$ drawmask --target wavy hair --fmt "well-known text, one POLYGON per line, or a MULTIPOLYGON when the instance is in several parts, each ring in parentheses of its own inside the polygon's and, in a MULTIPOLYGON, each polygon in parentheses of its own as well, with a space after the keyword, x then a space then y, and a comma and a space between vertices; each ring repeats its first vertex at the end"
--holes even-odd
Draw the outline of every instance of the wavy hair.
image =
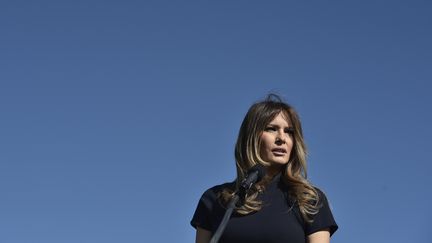
MULTIPOLYGON (((252 105, 245 116, 240 128, 235 148, 235 155, 237 174, 235 188, 229 186, 223 190, 220 195, 223 202, 226 203, 230 200, 238 189, 241 182, 245 177, 248 170, 256 164, 260 164, 266 166, 270 165, 269 161, 265 161, 260 157, 261 135, 267 125, 281 112, 290 122, 293 129, 293 145, 288 163, 282 167, 282 177, 284 182, 289 188, 288 192, 290 197, 294 199, 298 205, 303 219, 307 222, 312 222, 312 216, 318 212, 318 204, 319 196, 317 191, 310 183, 307 179, 307 175, 306 158, 307 152, 299 116, 292 106, 286 103, 276 94, 269 94, 265 99, 252 105)), ((242 204, 234 209, 238 213, 244 215, 261 210, 262 202, 257 199, 258 194, 264 191, 271 178, 267 178, 253 186, 242 204)))

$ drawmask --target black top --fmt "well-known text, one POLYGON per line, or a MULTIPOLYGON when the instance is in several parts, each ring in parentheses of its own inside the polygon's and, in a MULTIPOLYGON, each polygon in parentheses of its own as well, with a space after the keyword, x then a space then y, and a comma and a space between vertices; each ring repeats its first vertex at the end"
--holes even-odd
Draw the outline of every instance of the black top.
MULTIPOLYGON (((287 196, 288 187, 283 183, 280 174, 275 176, 264 192, 257 197, 264 203, 260 211, 246 215, 241 215, 234 212, 230 219, 224 232, 219 241, 221 243, 240 243, 244 242, 253 243, 305 243, 307 234, 308 235, 329 227, 331 236, 336 231, 338 227, 329 208, 328 202, 324 193, 318 189, 321 207, 318 212, 314 217, 313 223, 308 223, 303 220, 297 204, 287 196)), ((199 227, 210 231, 214 233, 219 225, 225 212, 224 208, 218 200, 218 196, 221 191, 228 186, 233 186, 233 183, 226 183, 211 188, 204 192, 201 198, 191 221, 193 227, 199 227)))

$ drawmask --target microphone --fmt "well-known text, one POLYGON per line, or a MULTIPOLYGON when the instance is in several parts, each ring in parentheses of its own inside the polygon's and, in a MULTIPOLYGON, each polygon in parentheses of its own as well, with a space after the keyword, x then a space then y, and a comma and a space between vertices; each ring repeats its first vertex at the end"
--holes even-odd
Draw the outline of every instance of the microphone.
POLYGON ((247 192, 251 187, 255 183, 259 182, 263 178, 266 173, 266 171, 262 165, 258 164, 249 169, 244 180, 242 181, 238 190, 230 201, 223 217, 217 229, 211 238, 210 243, 217 243, 223 232, 237 203, 244 204, 245 196, 247 192))
POLYGON ((245 193, 250 189, 253 184, 259 182, 263 178, 266 173, 266 171, 262 165, 258 164, 248 170, 247 174, 244 180, 241 182, 239 190, 242 192, 240 193, 245 193))

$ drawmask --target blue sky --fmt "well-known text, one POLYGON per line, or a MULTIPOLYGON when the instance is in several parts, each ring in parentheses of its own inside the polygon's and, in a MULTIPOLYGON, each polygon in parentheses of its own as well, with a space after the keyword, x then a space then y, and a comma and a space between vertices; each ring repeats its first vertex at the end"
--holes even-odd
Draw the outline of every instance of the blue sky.
POLYGON ((278 93, 300 113, 309 150, 309 179, 326 193, 340 228, 331 240, 335 243, 386 242, 432 242, 430 205, 432 180, 427 174, 432 168, 430 162, 431 114, 432 4, 426 1, 88 1, 1 1, 0 6, 0 196, 0 243, 193 242, 195 232, 189 223, 199 198, 206 188, 234 179, 235 173, 233 150, 239 126, 249 106, 270 92, 278 93))

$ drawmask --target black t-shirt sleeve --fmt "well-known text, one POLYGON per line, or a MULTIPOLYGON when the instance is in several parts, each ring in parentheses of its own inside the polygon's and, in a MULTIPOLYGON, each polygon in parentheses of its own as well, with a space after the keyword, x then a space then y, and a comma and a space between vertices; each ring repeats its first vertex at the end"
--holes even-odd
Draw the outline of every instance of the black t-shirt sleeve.
POLYGON ((212 189, 208 189, 208 190, 204 192, 199 201, 197 207, 190 223, 195 228, 199 227, 210 231, 212 230, 212 218, 213 206, 214 208, 216 201, 217 203, 217 198, 216 194, 212 189))
POLYGON ((338 228, 338 226, 335 221, 332 213, 327 199, 325 195, 321 190, 317 189, 317 190, 319 194, 319 203, 321 206, 318 213, 313 217, 313 222, 311 223, 306 223, 305 228, 305 235, 309 235, 318 231, 323 230, 327 228, 330 230, 330 235, 334 235, 333 234, 338 228))

